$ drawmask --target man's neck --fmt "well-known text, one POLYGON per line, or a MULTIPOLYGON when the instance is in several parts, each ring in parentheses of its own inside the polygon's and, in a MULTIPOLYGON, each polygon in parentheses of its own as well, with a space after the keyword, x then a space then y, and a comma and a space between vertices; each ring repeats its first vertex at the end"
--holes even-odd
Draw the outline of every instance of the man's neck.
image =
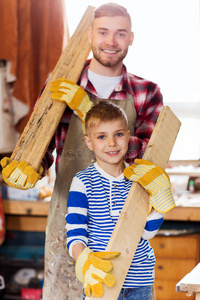
POLYGON ((101 64, 93 57, 91 60, 90 64, 89 69, 93 72, 100 75, 110 77, 116 77, 122 75, 123 66, 123 62, 117 65, 112 67, 108 67, 104 66, 101 64))

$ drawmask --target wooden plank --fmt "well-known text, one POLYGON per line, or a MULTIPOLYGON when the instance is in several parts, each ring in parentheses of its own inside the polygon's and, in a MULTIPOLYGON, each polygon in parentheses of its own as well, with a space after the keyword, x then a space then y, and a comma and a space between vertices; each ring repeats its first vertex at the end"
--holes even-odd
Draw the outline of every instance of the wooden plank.
POLYGON ((88 41, 88 30, 91 23, 94 9, 95 8, 89 5, 76 30, 62 54, 55 67, 41 97, 26 126, 11 156, 11 160, 15 160, 20 161, 25 160, 37 170, 42 160, 53 135, 56 129, 66 107, 66 104, 51 99, 50 86, 51 82, 59 77, 62 77, 77 82, 86 60, 90 52, 90 45, 88 41))
MULTIPOLYGON (((113 300, 117 299, 125 279, 127 273, 144 229, 148 215, 149 195, 139 184, 133 182, 127 198, 111 237, 106 249, 106 251, 120 251, 122 255, 113 260, 114 267, 113 272, 117 279, 116 285, 112 288, 109 288, 104 285, 104 296, 100 299, 108 300, 112 299, 113 300)), ((165 169, 180 127, 180 122, 168 106, 166 106, 162 109, 152 134, 143 158, 156 164, 165 169)), ((92 296, 93 297, 86 297, 87 300, 93 300, 96 298, 92 296)))

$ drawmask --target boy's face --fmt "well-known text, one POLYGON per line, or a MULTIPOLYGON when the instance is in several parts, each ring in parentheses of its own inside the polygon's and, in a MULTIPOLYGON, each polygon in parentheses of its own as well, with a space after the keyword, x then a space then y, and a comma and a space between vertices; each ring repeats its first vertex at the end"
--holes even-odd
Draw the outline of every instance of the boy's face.
POLYGON ((120 166, 122 164, 124 155, 126 154, 128 148, 128 144, 130 135, 130 131, 127 129, 127 125, 123 119, 118 119, 113 121, 105 122, 100 122, 95 126, 92 127, 90 132, 88 136, 85 136, 85 141, 87 145, 90 150, 94 151, 97 163, 100 167, 106 171, 112 165, 120 166))
POLYGON ((89 32, 89 40, 91 44, 94 58, 97 61, 102 65, 108 67, 113 67, 119 64, 121 64, 127 53, 129 45, 131 45, 133 41, 133 34, 131 31, 131 25, 130 21, 127 17, 121 16, 116 16, 112 17, 106 16, 104 17, 96 18, 93 23, 92 27, 89 32))

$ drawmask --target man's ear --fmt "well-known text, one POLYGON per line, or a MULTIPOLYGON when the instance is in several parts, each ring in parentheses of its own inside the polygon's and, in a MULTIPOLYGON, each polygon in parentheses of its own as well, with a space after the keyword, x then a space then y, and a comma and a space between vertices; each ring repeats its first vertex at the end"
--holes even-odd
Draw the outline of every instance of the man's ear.
POLYGON ((133 43, 134 38, 134 34, 135 33, 131 32, 130 41, 129 45, 131 46, 133 43))
POLYGON ((93 149, 90 139, 86 134, 84 137, 84 139, 86 144, 88 148, 92 151, 93 151, 93 149))
POLYGON ((90 27, 88 31, 88 40, 91 45, 92 42, 92 28, 90 27))

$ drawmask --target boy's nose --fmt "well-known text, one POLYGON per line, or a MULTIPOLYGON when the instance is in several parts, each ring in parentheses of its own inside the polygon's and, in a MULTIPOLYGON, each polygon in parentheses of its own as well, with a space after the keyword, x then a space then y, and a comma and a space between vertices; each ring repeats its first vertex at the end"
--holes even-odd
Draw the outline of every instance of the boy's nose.
POLYGON ((108 144, 110 147, 116 145, 116 141, 115 138, 111 137, 112 138, 109 138, 108 144))

